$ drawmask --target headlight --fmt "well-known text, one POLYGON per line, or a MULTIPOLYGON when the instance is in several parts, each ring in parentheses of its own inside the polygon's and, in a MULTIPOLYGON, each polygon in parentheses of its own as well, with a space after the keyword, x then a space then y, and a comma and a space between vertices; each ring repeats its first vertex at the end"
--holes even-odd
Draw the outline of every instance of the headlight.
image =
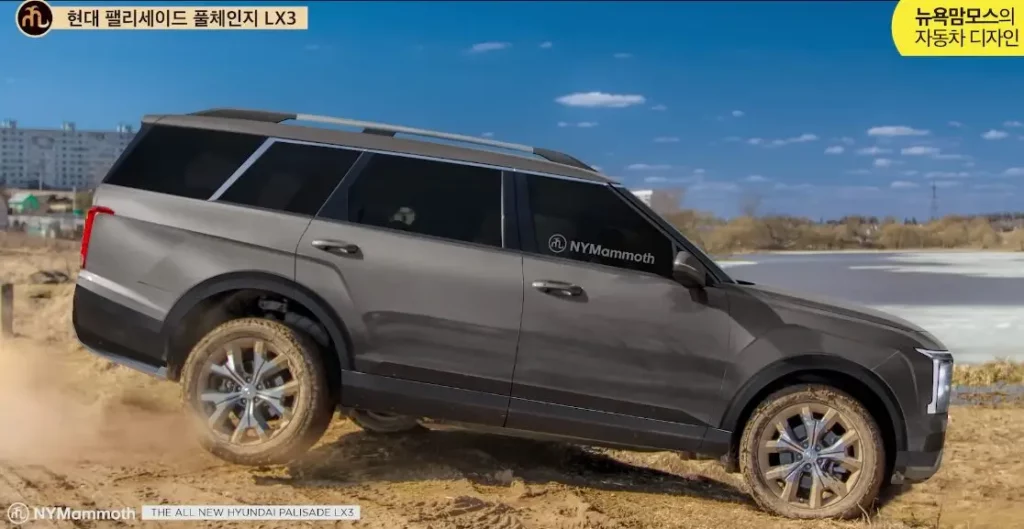
POLYGON ((934 351, 918 348, 918 352, 930 358, 932 362, 932 382, 931 401, 926 409, 929 414, 938 414, 948 412, 951 395, 951 385, 954 360, 951 354, 947 351, 934 351))

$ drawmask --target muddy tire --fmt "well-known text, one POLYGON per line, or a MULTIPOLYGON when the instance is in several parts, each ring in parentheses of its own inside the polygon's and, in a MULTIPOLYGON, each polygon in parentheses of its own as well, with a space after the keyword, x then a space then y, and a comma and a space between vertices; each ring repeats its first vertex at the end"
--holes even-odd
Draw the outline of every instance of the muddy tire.
POLYGON ((752 414, 744 430, 739 447, 739 465, 754 500, 766 511, 783 517, 803 519, 854 518, 870 511, 884 481, 886 457, 881 431, 873 418, 859 402, 842 391, 823 385, 799 385, 776 392, 759 405, 752 414))
POLYGON ((333 416, 334 404, 317 344, 305 334, 282 323, 262 318, 242 318, 219 325, 196 344, 184 365, 182 377, 182 402, 195 421, 200 444, 214 455, 231 463, 250 465, 274 464, 287 462, 307 451, 323 434, 333 416))
POLYGON ((348 417, 358 426, 365 431, 376 434, 396 434, 420 432, 425 430, 417 418, 408 416, 381 413, 358 409, 348 410, 348 417))

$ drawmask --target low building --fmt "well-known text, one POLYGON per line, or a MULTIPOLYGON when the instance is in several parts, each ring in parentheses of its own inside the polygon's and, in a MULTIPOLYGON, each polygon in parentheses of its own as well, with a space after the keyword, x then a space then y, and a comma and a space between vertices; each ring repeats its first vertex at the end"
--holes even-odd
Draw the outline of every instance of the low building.
POLYGON ((23 214, 39 212, 41 208, 40 200, 34 194, 26 192, 19 192, 12 195, 7 201, 7 207, 13 214, 23 214))

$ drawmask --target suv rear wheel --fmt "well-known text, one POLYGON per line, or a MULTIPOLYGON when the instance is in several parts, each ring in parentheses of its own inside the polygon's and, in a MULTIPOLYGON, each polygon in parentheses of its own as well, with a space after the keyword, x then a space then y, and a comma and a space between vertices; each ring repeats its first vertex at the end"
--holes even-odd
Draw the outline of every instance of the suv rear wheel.
POLYGON ((860 403, 841 391, 822 385, 801 385, 782 390, 768 397, 753 413, 744 430, 740 444, 740 467, 755 500, 765 510, 784 517, 808 519, 857 517, 868 511, 878 494, 884 479, 886 458, 880 430, 872 417, 860 403))
POLYGON ((299 331, 275 321, 259 318, 245 318, 226 322, 207 334, 192 350, 183 369, 182 399, 196 420, 201 444, 213 454, 232 463, 254 465, 286 462, 309 449, 322 435, 331 420, 334 408, 319 350, 314 341, 299 331))

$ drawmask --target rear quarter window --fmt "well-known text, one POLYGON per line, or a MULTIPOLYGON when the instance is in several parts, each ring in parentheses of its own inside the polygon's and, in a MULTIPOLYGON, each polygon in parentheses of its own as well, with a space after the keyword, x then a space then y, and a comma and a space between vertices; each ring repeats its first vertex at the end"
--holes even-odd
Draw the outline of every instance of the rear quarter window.
POLYGON ((253 153, 266 139, 260 136, 210 130, 155 125, 141 132, 142 136, 106 178, 103 183, 195 199, 208 199, 253 153))

